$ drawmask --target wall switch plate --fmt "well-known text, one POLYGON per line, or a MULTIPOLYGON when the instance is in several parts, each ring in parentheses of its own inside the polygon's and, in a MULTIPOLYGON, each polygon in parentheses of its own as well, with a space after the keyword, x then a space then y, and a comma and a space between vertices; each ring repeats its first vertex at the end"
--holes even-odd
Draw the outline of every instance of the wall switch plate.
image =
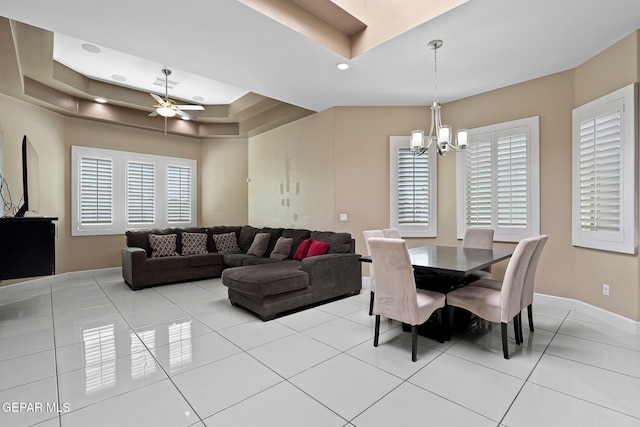
POLYGON ((345 213, 341 213, 339 217, 341 222, 347 222, 348 220, 348 214, 345 213))
POLYGON ((602 288, 603 295, 608 296, 609 296, 609 285, 607 284, 603 284, 603 290, 602 288))

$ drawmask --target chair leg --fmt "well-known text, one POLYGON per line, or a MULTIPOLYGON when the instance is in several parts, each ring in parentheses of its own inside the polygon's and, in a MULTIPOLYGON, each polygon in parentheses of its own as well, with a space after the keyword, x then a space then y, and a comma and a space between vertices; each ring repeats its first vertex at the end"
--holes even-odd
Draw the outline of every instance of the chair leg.
POLYGON ((509 359, 508 345, 507 334, 507 327, 508 327, 507 323, 503 322, 501 322, 502 343, 503 349, 503 354, 505 359, 509 359))
POLYGON ((523 331, 522 318, 522 314, 520 313, 518 314, 519 320, 519 328, 520 342, 522 343, 524 342, 523 331))
POLYGON ((533 321, 532 304, 531 304, 527 306, 528 318, 530 331, 533 332, 534 330, 533 321))
POLYGON ((370 291, 370 298, 369 311, 369 315, 371 315, 373 314, 374 296, 374 292, 372 291, 370 291))
POLYGON ((523 340, 522 341, 521 330, 521 319, 519 314, 518 314, 514 316, 513 321, 514 331, 515 341, 517 345, 520 345, 523 340))
POLYGON ((449 312, 451 311, 448 305, 446 303, 443 308, 439 312, 439 318, 441 329, 441 341, 439 341, 443 343, 446 341, 450 341, 451 337, 450 326, 450 317, 449 312))
POLYGON ((375 321, 374 340, 374 347, 377 347, 378 345, 379 339, 380 319, 380 315, 376 315, 375 317, 375 321))
POLYGON ((412 361, 415 362, 417 361, 417 333, 418 329, 417 325, 413 325, 411 326, 412 336, 412 361))

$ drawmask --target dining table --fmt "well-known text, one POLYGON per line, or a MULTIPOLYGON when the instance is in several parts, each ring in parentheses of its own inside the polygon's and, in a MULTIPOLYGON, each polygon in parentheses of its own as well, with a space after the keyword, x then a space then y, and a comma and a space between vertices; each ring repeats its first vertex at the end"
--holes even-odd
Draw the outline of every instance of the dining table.
MULTIPOLYGON (((431 245, 412 248, 408 249, 414 272, 417 288, 430 290, 445 293, 458 287, 464 286, 472 281, 473 273, 510 258, 513 250, 465 248, 452 246, 431 245)), ((450 333, 466 329, 469 323, 470 314, 464 310, 450 311, 450 333)), ((434 338, 439 336, 439 326, 435 332, 432 320, 418 327, 418 334, 434 338)), ((362 262, 371 262, 371 256, 364 256, 360 258, 362 262)))

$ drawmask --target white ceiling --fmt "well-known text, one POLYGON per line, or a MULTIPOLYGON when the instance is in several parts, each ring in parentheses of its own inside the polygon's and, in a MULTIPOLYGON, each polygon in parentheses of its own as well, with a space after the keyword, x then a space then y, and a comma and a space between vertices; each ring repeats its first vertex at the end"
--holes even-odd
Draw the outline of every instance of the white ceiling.
MULTIPOLYGON (((431 39, 443 39, 444 45, 438 52, 438 95, 442 103, 576 67, 640 27, 640 0, 471 0, 466 4, 397 37, 351 60, 349 71, 339 71, 334 66, 345 58, 235 0, 194 0, 182 3, 166 0, 139 2, 128 0, 112 0, 108 2, 88 2, 84 0, 1 0, 0 15, 71 37, 151 61, 157 69, 158 64, 224 83, 241 91, 249 91, 316 111, 336 106, 392 105, 430 105, 433 94, 433 52, 426 46, 431 39)), ((116 62, 110 74, 128 75, 116 62)), ((104 69, 97 61, 88 60, 88 66, 104 69)), ((162 75, 154 69, 153 80, 162 75)))

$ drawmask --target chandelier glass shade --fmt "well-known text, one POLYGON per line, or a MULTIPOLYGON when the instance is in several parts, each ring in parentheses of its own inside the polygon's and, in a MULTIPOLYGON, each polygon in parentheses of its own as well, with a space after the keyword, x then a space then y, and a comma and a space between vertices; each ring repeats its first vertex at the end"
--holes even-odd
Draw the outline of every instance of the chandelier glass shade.
POLYGON ((427 151, 433 143, 435 145, 439 155, 445 155, 450 149, 457 150, 466 148, 468 140, 468 134, 466 130, 460 130, 457 132, 456 143, 452 143, 452 135, 453 131, 451 126, 442 124, 441 113, 441 106, 438 100, 437 91, 437 51, 444 43, 440 40, 432 40, 428 45, 434 52, 434 98, 431 107, 431 125, 429 135, 425 136, 424 130, 415 130, 411 132, 410 143, 410 149, 416 155, 420 155, 427 151))

